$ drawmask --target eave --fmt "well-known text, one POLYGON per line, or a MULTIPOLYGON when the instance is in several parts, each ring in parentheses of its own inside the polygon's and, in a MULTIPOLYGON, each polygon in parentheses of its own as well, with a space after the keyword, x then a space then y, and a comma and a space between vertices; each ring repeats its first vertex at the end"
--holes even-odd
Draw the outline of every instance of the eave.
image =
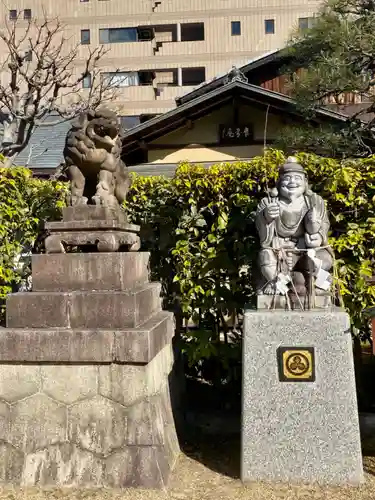
MULTIPOLYGON (((127 153, 139 148, 141 144, 150 142, 185 125, 188 120, 195 120, 205 115, 209 112, 231 102, 236 98, 262 108, 270 107, 272 113, 293 116, 301 121, 305 120, 294 100, 287 96, 265 89, 261 87, 240 81, 234 81, 204 94, 146 122, 126 132, 123 137, 123 152, 127 153)), ((346 115, 324 108, 318 108, 310 122, 345 123, 347 119, 346 115)))

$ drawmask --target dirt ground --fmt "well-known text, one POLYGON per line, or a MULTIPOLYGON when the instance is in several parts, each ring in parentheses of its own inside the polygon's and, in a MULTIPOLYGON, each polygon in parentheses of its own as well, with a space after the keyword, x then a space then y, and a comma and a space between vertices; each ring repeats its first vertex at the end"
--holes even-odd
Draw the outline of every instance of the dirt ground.
POLYGON ((239 440, 238 436, 227 437, 223 439, 219 436, 211 435, 207 436, 197 436, 182 445, 184 449, 173 473, 167 490, 163 491, 141 490, 130 490, 114 491, 110 490, 94 491, 83 490, 79 491, 70 489, 49 491, 0 489, 0 500, 51 500, 55 499, 64 500, 206 500, 310 500, 375 500, 375 453, 365 451, 364 464, 366 475, 366 481, 363 486, 356 488, 330 488, 315 486, 301 486, 295 485, 255 483, 244 487, 239 480, 239 440))

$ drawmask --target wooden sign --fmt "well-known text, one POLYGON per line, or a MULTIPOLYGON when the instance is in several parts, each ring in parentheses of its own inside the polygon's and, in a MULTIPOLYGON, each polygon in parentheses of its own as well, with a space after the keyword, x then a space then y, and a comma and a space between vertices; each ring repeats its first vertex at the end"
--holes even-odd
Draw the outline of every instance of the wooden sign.
POLYGON ((250 141, 253 140, 253 128, 251 124, 238 125, 234 124, 230 125, 219 125, 219 144, 240 145, 249 144, 250 141))

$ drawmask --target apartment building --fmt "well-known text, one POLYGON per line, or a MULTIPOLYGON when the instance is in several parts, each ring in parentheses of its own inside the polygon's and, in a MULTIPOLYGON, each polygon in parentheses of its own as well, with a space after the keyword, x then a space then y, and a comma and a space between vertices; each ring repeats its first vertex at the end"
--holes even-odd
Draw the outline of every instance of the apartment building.
MULTIPOLYGON (((321 4, 319 0, 95 0, 9 0, 1 4, 0 10, 3 20, 15 18, 20 15, 25 20, 42 17, 44 12, 50 17, 58 17, 66 26, 67 36, 72 44, 81 43, 76 71, 83 67, 85 57, 90 47, 103 45, 109 50, 102 61, 102 71, 110 77, 116 70, 121 69, 115 76, 119 89, 116 102, 117 112, 125 118, 125 123, 130 127, 175 107, 175 99, 189 92, 201 83, 227 72, 234 65, 241 66, 253 58, 282 47, 293 29, 307 27, 321 4)), ((84 82, 82 92, 91 85, 89 76, 84 82)))

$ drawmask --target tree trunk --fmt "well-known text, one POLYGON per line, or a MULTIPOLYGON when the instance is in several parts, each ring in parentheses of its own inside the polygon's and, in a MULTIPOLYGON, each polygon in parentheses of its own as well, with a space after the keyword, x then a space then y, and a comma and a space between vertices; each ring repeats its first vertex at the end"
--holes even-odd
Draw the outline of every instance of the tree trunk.
POLYGON ((3 168, 11 168, 14 163, 15 160, 17 156, 17 154, 15 154, 9 157, 5 157, 3 165, 3 168))
POLYGON ((5 148, 15 144, 17 140, 17 136, 18 124, 16 119, 13 119, 9 120, 9 118, 5 120, 2 122, 4 132, 3 130, 2 148, 5 148))
POLYGON ((5 157, 3 168, 10 168, 13 164, 18 154, 19 153, 12 153, 12 148, 16 143, 17 139, 18 123, 16 119, 12 119, 11 122, 9 119, 3 121, 3 137, 2 142, 1 149, 5 157))

